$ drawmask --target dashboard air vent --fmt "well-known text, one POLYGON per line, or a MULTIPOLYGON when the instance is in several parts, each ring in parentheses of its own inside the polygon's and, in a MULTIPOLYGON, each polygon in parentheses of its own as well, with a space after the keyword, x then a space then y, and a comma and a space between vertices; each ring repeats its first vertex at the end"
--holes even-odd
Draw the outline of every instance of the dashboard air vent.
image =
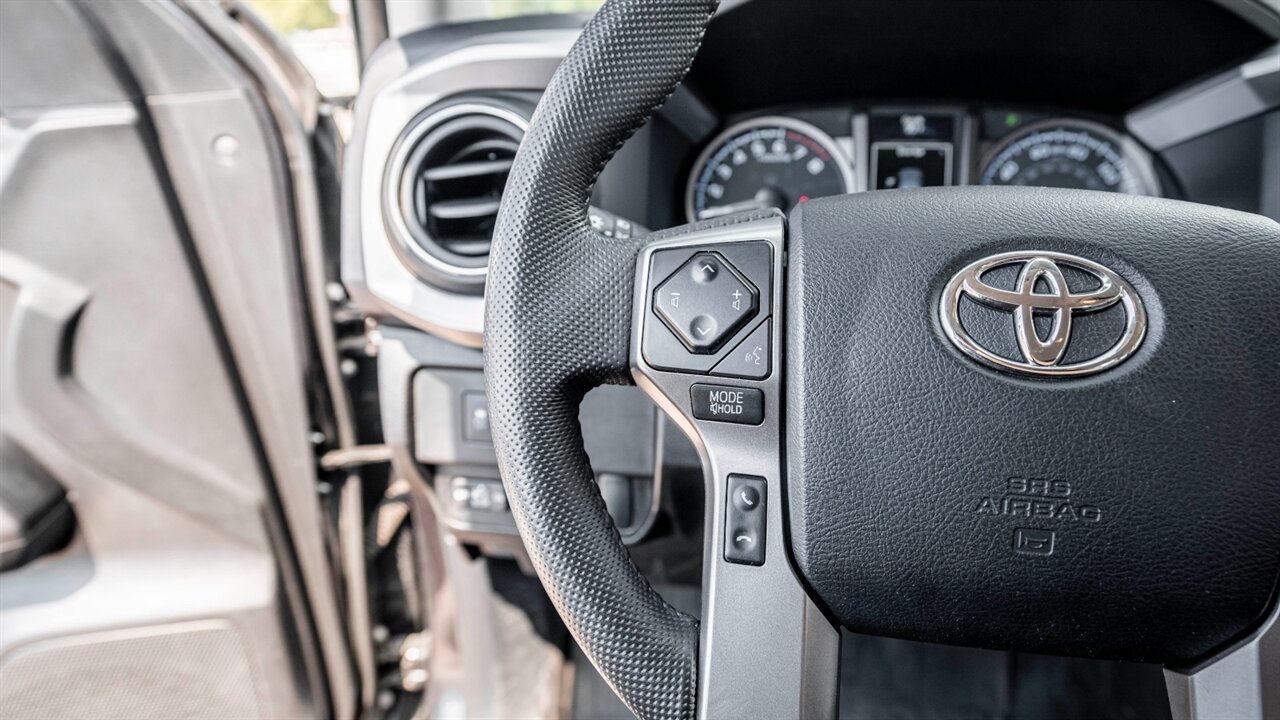
POLYGON ((455 104, 427 114, 408 131, 393 162, 389 179, 397 185, 389 194, 388 212, 400 255, 425 280, 462 290, 479 292, 483 285, 492 233, 505 184, 526 125, 524 118, 507 108, 477 104, 455 104))

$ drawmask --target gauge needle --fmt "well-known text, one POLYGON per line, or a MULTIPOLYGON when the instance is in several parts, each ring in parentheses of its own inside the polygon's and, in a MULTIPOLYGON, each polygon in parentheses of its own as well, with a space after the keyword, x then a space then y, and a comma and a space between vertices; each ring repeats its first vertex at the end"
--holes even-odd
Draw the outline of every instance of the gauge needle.
POLYGON ((753 198, 746 200, 724 205, 705 208, 699 215, 699 219, 708 219, 722 216, 732 214, 737 212, 763 208, 767 206, 753 198))
POLYGON ((766 187, 757 191, 753 197, 749 199, 724 205, 705 208, 699 214, 699 219, 709 219, 743 211, 773 207, 781 209, 785 206, 785 200, 779 192, 771 188, 766 187))

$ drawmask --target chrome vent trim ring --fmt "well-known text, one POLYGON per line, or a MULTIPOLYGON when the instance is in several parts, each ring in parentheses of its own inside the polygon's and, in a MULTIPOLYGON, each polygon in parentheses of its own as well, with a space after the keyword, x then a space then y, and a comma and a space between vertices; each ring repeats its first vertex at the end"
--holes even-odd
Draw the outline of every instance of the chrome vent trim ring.
MULTIPOLYGON (((515 131, 508 136, 518 143, 528 129, 528 119, 513 109, 490 102, 464 101, 429 109, 413 121, 397 143, 386 163, 382 188, 383 212, 390 242, 397 255, 410 271, 426 282, 437 285, 452 285, 458 283, 473 291, 481 289, 487 273, 487 251, 458 258, 460 262, 449 261, 454 254, 443 240, 431 236, 427 231, 427 225, 406 217, 406 209, 422 203, 422 198, 413 198, 418 181, 414 176, 422 172, 421 167, 411 167, 422 143, 431 133, 445 128, 450 122, 471 117, 487 118, 505 123, 515 131), (485 262, 467 263, 465 258, 486 258, 485 262)), ((433 214, 438 219, 449 220, 488 210, 496 211, 497 198, 484 198, 438 208, 433 214)), ((437 179, 452 179, 449 165, 434 168, 437 179)), ((425 212, 432 212, 432 208, 422 207, 425 212)))

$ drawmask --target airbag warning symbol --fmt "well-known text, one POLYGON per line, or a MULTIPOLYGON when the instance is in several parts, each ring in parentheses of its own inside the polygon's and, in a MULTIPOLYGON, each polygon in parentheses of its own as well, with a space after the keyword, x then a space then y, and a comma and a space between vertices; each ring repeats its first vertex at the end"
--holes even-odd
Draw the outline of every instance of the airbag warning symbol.
POLYGON ((1027 528, 1019 528, 1014 531, 1012 546, 1015 552, 1021 554, 1047 556, 1053 554, 1055 547, 1056 533, 1050 530, 1027 528))

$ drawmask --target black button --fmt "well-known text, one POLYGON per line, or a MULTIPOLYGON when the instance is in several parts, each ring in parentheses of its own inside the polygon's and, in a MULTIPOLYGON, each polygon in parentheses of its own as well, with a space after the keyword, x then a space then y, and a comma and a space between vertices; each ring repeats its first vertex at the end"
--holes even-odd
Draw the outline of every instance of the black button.
POLYGON ((690 391, 694 418, 698 419, 754 425, 762 424, 764 417, 764 394, 760 389, 706 384, 693 384, 690 391))
POLYGON ((703 315, 698 315, 693 318, 689 325, 688 329, 691 336, 697 340, 701 340, 714 337, 717 329, 717 323, 714 317, 703 315))
POLYGON ((694 354, 671 327, 670 322, 659 314, 655 293, 658 287, 670 279, 695 255, 712 253, 724 263, 730 264, 735 271, 757 289, 758 310, 754 319, 747 320, 743 327, 753 329, 772 306, 773 285, 771 276, 773 249, 769 242, 758 241, 721 244, 699 248, 679 248, 656 250, 650 258, 649 269, 651 282, 647 289, 650 304, 643 323, 641 351, 645 361, 655 369, 702 373, 708 373, 725 358, 747 333, 741 327, 724 340, 719 350, 710 354, 694 354))
POLYGON ((766 523, 767 504, 766 499, 767 484, 765 479, 761 477, 734 474, 728 476, 724 547, 724 557, 727 562, 759 566, 765 563, 766 523))
POLYGON ((713 368, 712 373, 718 375, 756 379, 762 379, 768 376, 770 371, 771 342, 770 321, 765 321, 737 346, 726 354, 723 360, 713 368))
POLYGON ((694 258, 694 262, 690 269, 691 276, 696 282, 704 284, 713 282, 720 275, 720 266, 718 260, 715 256, 708 254, 702 254, 694 258))
POLYGON ((745 486, 740 488, 733 494, 732 499, 735 505, 739 510, 748 511, 756 509, 762 500, 760 493, 753 487, 749 486, 745 486))
POLYGON ((654 291, 654 309, 690 352, 701 354, 713 353, 735 332, 757 313, 759 300, 756 288, 735 271, 723 258, 713 252, 700 252, 693 256, 654 291))

